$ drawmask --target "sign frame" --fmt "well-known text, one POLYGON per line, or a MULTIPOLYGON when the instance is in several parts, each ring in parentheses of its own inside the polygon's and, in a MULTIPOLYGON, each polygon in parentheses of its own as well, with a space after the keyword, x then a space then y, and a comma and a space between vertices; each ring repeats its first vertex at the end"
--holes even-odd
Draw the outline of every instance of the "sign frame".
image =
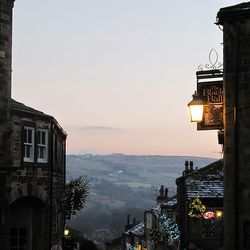
POLYGON ((205 104, 204 107, 203 117, 202 121, 197 123, 197 130, 221 130, 224 128, 223 121, 223 72, 220 70, 206 70, 202 71, 196 71, 197 81, 197 92, 198 94, 205 104))

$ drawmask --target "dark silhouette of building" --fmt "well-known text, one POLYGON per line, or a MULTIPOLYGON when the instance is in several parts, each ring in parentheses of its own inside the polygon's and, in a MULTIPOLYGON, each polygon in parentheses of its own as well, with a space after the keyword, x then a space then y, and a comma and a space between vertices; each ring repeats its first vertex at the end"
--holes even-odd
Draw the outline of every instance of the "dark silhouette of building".
POLYGON ((225 249, 229 250, 242 249, 250 249, 250 118, 250 51, 250 2, 246 2, 240 4, 220 9, 217 16, 218 20, 217 24, 223 26, 223 40, 224 82, 223 86, 224 94, 224 120, 225 124, 224 137, 224 160, 225 182, 225 198, 224 202, 225 212, 224 223, 225 237, 225 249))
POLYGON ((222 220, 223 216, 223 197, 224 193, 223 186, 223 164, 221 160, 213 163, 203 168, 193 170, 193 163, 189 169, 188 164, 185 164, 185 170, 182 176, 176 179, 177 189, 177 220, 180 231, 180 248, 181 250, 185 248, 190 240, 196 243, 200 247, 205 250, 216 250, 223 246, 223 225, 222 220), (189 216, 190 205, 198 195, 199 199, 206 208, 203 214, 200 214, 201 218, 196 218, 189 216))

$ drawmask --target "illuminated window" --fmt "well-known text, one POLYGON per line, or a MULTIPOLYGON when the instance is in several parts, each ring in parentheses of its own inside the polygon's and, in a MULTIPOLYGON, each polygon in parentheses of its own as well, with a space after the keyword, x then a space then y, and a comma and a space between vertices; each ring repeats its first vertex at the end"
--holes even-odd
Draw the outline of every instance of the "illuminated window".
POLYGON ((31 127, 26 127, 25 125, 24 130, 24 137, 23 141, 24 149, 24 154, 23 161, 26 162, 34 162, 34 133, 35 129, 31 127))

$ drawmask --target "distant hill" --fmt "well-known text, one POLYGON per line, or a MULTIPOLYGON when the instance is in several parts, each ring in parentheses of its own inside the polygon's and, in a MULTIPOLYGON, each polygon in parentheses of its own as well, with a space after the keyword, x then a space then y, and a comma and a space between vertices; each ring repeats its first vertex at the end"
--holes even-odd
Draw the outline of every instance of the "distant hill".
POLYGON ((137 217, 138 220, 142 220, 144 210, 154 205, 158 189, 162 184, 169 189, 169 194, 174 195, 176 188, 175 183, 175 179, 183 173, 185 160, 194 161, 194 168, 201 168, 215 161, 216 159, 198 157, 180 156, 162 156, 154 155, 140 156, 119 154, 103 155, 94 155, 87 154, 83 155, 68 155, 66 159, 67 171, 66 169, 67 180, 82 175, 87 175, 92 181, 90 192, 87 202, 87 207, 83 209, 79 217, 71 222, 71 226, 86 233, 89 238, 98 238, 97 232, 102 231, 101 241, 114 237, 122 230, 125 223, 128 212, 133 216, 137 217), (106 232, 106 237, 103 233, 106 232))

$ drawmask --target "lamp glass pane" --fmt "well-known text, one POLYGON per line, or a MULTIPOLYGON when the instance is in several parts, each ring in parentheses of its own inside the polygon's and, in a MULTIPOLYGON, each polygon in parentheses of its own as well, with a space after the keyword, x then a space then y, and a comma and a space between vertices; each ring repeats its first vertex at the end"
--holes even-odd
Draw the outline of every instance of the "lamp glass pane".
POLYGON ((190 108, 191 122, 198 122, 202 121, 203 117, 203 105, 190 105, 189 108, 190 108))

